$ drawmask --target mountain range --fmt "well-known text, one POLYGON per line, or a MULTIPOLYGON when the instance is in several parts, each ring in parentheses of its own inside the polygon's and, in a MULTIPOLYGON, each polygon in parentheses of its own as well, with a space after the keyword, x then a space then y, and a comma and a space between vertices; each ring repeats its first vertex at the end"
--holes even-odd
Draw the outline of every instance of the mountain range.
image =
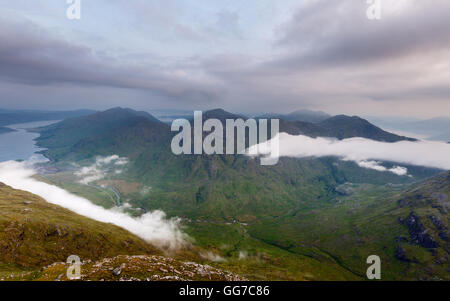
POLYGON ((305 122, 316 123, 321 122, 333 116, 321 111, 314 111, 303 109, 302 110, 298 110, 290 113, 288 114, 278 114, 268 113, 260 115, 256 117, 257 119, 264 118, 270 119, 271 118, 275 118, 282 119, 288 121, 300 121, 305 122))
MULTIPOLYGON (((37 141, 37 145, 47 149, 43 153, 53 162, 66 168, 68 163, 89 161, 98 156, 109 156, 113 154, 128 158, 130 162, 127 171, 127 177, 131 181, 151 186, 153 198, 149 199, 144 198, 138 194, 133 195, 133 201, 140 207, 147 208, 160 207, 172 214, 200 218, 211 218, 225 220, 236 219, 249 222, 259 216, 272 215, 288 210, 297 204, 299 198, 305 198, 310 200, 327 199, 336 195, 335 186, 349 181, 353 182, 384 183, 407 183, 438 173, 435 170, 411 166, 409 170, 413 178, 400 176, 361 168, 354 163, 331 157, 298 159, 292 158, 281 158, 279 164, 270 167, 260 166, 256 159, 245 156, 221 155, 206 156, 174 155, 170 148, 170 142, 173 135, 169 126, 152 118, 119 108, 67 120, 35 130, 41 134, 37 141)), ((409 138, 394 135, 386 132, 357 117, 335 116, 319 124, 310 124, 303 122, 280 121, 280 130, 293 134, 304 134, 315 137, 326 133, 335 138, 364 137, 384 141, 397 141, 409 138)), ((220 120, 242 118, 240 116, 218 109, 203 113, 203 118, 216 118, 220 120)))
POLYGON ((405 120, 400 118, 391 118, 369 117, 369 120, 373 121, 376 124, 389 129, 394 130, 405 132, 414 133, 425 137, 430 140, 445 141, 450 141, 450 117, 437 117, 429 119, 421 120, 413 119, 409 119, 405 120))
POLYGON ((9 132, 13 132, 14 130, 7 127, 0 127, 0 134, 9 133, 9 132))
MULTIPOLYGON (((113 186, 135 211, 130 214, 160 209, 169 215, 183 218, 187 233, 194 238, 197 247, 214 252, 223 260, 210 262, 214 267, 231 271, 248 279, 306 280, 311 279, 356 280, 365 278, 365 260, 369 254, 378 254, 383 257, 385 279, 448 279, 448 272, 438 262, 448 260, 448 218, 448 173, 437 175, 443 171, 417 166, 408 166, 409 177, 359 167, 356 163, 332 157, 314 158, 281 158, 276 166, 261 166, 257 160, 248 156, 218 155, 174 155, 170 149, 170 141, 174 134, 168 125, 148 114, 127 109, 116 108, 106 111, 69 119, 33 131, 41 133, 36 143, 47 150, 43 152, 51 161, 46 164, 57 171, 44 176, 46 181, 105 206, 104 196, 108 191, 100 192, 79 182, 75 174, 79 166, 89 166, 100 156, 116 155, 127 158, 129 163, 121 174, 112 173, 95 182, 96 187, 113 186), (444 226, 437 231, 433 221, 440 220, 444 226), (407 200, 416 197, 418 206, 407 200), (420 223, 410 224, 411 217, 420 223), (433 186, 433 193, 427 192, 433 186)), ((415 140, 389 133, 356 116, 338 115, 315 123, 280 119, 280 130, 295 135, 301 134, 313 137, 325 136, 340 139, 360 137, 387 142, 415 140)), ((203 118, 234 119, 247 117, 216 109, 204 113, 203 118)))
POLYGON ((28 110, 12 110, 0 109, 0 126, 38 121, 61 120, 76 117, 88 115, 96 112, 92 110, 88 110, 62 111, 50 111, 28 110))

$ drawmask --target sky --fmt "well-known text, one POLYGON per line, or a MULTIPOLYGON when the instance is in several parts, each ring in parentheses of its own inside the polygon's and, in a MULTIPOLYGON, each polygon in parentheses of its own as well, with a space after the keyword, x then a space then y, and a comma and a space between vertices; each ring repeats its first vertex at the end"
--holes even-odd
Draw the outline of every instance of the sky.
POLYGON ((234 112, 251 113, 275 112, 284 113, 300 109, 320 110, 333 114, 429 117, 450 115, 450 0, 381 0, 381 20, 368 20, 366 13, 369 6, 365 0, 139 0, 121 1, 109 0, 81 1, 81 20, 69 20, 66 16, 67 0, 0 0, 0 108, 67 110, 80 108, 103 109, 119 106, 145 110, 170 109, 187 110, 221 108, 234 112))

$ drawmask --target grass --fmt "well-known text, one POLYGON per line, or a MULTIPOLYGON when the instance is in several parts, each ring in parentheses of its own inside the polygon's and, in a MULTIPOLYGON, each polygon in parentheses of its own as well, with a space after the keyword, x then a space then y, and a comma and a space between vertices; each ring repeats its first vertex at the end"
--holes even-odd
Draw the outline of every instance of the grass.
POLYGON ((236 224, 192 223, 187 226, 187 231, 189 235, 195 238, 195 244, 207 250, 211 250, 222 257, 222 261, 209 263, 219 268, 231 271, 243 276, 251 280, 361 280, 361 278, 344 269, 340 265, 327 255, 320 252, 321 257, 313 258, 303 255, 294 253, 266 243, 251 236, 244 225, 236 224))
MULTIPOLYGON (((207 250, 223 258, 220 262, 203 259, 207 263, 222 269, 229 270, 253 280, 364 280, 367 267, 366 260, 369 255, 377 255, 381 257, 383 265, 383 280, 398 280, 431 279, 435 276, 444 279, 449 276, 445 268, 434 263, 437 257, 446 257, 445 249, 439 248, 435 256, 428 250, 414 244, 398 242, 396 237, 409 237, 408 228, 399 222, 398 217, 406 218, 413 209, 422 218, 426 227, 433 229, 427 216, 439 213, 439 207, 420 203, 422 207, 400 207, 397 200, 404 198, 405 192, 411 189, 409 185, 389 185, 355 184, 348 183, 338 187, 344 195, 331 195, 327 197, 316 199, 304 192, 305 198, 300 200, 289 210, 280 210, 280 214, 247 215, 236 216, 216 213, 210 216, 194 214, 190 215, 190 210, 185 210, 181 216, 187 218, 186 229, 189 235, 195 239, 195 245, 203 250, 207 250), (395 257, 395 252, 398 247, 404 248, 407 254, 418 262, 402 262, 395 257), (238 219, 241 223, 231 222, 238 219)), ((166 204, 153 201, 142 204, 132 201, 136 194, 132 192, 123 196, 136 206, 144 206, 148 209, 168 209, 171 213, 171 203, 166 204)), ((243 183, 230 188, 230 197, 234 196, 233 191, 247 184, 243 183)), ((150 197, 154 201, 159 190, 151 188, 150 197)), ((176 203, 180 206, 178 213, 187 208, 189 204, 176 203)), ((427 188, 431 194, 439 190, 427 188)), ((428 186, 418 186, 423 190, 428 186)), ((83 196, 90 198, 84 191, 83 196)), ((414 189, 410 194, 415 195, 414 189)))
POLYGON ((56 175, 35 176, 36 179, 43 182, 57 186, 69 192, 80 196, 88 199, 95 204, 103 207, 109 209, 116 206, 116 196, 111 190, 107 188, 103 188, 99 186, 89 185, 82 184, 77 182, 77 178, 70 172, 63 172, 56 175))
POLYGON ((70 211, 55 205, 49 204, 39 197, 24 191, 15 190, 5 185, 0 184, 0 239, 0 262, 3 268, 8 267, 38 268, 56 262, 65 261, 69 255, 77 255, 84 260, 89 259, 98 259, 108 256, 113 256, 123 254, 160 254, 160 251, 129 232, 115 225, 98 222, 76 214, 70 211))

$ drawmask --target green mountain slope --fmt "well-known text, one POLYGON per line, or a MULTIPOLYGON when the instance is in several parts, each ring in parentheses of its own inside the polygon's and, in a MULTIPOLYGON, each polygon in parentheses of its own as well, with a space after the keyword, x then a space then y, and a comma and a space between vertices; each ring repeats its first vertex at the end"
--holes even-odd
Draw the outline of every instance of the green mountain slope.
MULTIPOLYGON (((205 217, 224 220, 235 219, 246 221, 266 215, 277 215, 299 206, 299 200, 306 201, 325 200, 337 195, 335 187, 345 182, 390 183, 407 183, 435 173, 437 171, 411 167, 414 178, 397 176, 393 174, 364 169, 351 162, 342 162, 334 158, 307 158, 303 159, 281 158, 279 164, 272 166, 261 166, 258 160, 244 156, 224 155, 205 156, 201 155, 174 155, 170 148, 172 134, 168 125, 144 118, 129 110, 114 109, 86 117, 68 120, 40 129, 41 136, 38 140, 38 145, 49 149, 44 153, 54 161, 64 164, 84 161, 86 165, 96 156, 108 156, 114 154, 129 158, 130 163, 125 174, 115 177, 126 181, 152 187, 151 196, 138 193, 130 193, 129 197, 134 205, 149 210, 153 208, 162 208, 172 215, 179 215, 194 218, 205 217)), ((204 113, 204 118, 238 118, 238 116, 219 109, 204 113)))
POLYGON ((375 126, 366 120, 359 117, 355 116, 338 115, 330 118, 318 124, 319 126, 323 128, 328 132, 330 137, 335 137, 339 139, 342 139, 354 137, 362 137, 378 141, 393 142, 401 141, 402 140, 415 141, 416 139, 396 135, 385 131, 375 126))
POLYGON ((410 141, 416 141, 416 139, 397 135, 387 132, 372 124, 366 120, 356 116, 352 116, 340 115, 332 117, 328 117, 316 122, 310 122, 302 120, 302 119, 288 118, 283 115, 278 116, 262 116, 265 118, 280 118, 280 132, 285 132, 292 135, 305 135, 311 137, 330 137, 340 139, 340 140, 349 138, 358 137, 387 142, 410 141))
POLYGON ((366 187, 358 185, 349 186, 348 194, 331 200, 326 204, 302 208, 289 214, 271 219, 262 220, 252 226, 249 231, 251 235, 269 243, 302 255, 311 247, 331 255, 344 266, 355 273, 363 275, 365 270, 364 259, 373 254, 381 257, 383 268, 383 279, 400 280, 415 280, 450 279, 448 264, 450 259, 449 226, 450 171, 408 188, 383 186, 375 187, 366 187))
MULTIPOLYGON (((103 140, 105 147, 115 147, 120 151, 120 146, 115 144, 120 143, 117 138, 120 134, 122 139, 133 139, 129 141, 124 140, 121 144, 127 144, 128 148, 132 148, 132 142, 141 145, 149 141, 158 142, 167 142, 173 135, 169 126, 159 121, 148 113, 135 111, 130 109, 116 108, 83 117, 69 119, 49 126, 36 129, 41 135, 37 140, 38 145, 49 149, 48 154, 54 160, 86 152, 86 145, 94 140, 103 140), (145 135, 138 138, 138 134, 145 135), (148 136, 151 131, 153 136, 148 136)), ((318 124, 314 124, 309 122, 280 120, 280 131, 295 135, 305 135, 313 137, 334 137, 340 139, 355 137, 362 137, 375 140, 391 142, 403 140, 415 140, 410 138, 395 135, 384 131, 374 126, 367 121, 358 117, 351 117, 340 115, 328 119, 318 124)), ((216 109, 203 113, 203 120, 211 118, 219 119, 224 123, 226 119, 246 119, 246 117, 230 113, 220 109, 216 109)))
POLYGON ((302 109, 303 110, 297 110, 288 114, 264 114, 257 117, 258 119, 261 118, 268 118, 266 119, 275 118, 282 119, 288 121, 298 121, 312 123, 318 123, 323 121, 331 117, 331 116, 326 113, 319 111, 314 111, 302 109))
POLYGON ((175 252, 171 257, 161 256, 162 252, 128 232, 113 225, 101 223, 78 215, 60 207, 48 203, 39 197, 24 191, 17 190, 0 183, 0 209, 2 213, 0 217, 0 280, 67 280, 66 276, 67 264, 62 263, 71 255, 78 255, 83 261, 81 268, 83 280, 220 280, 225 281, 232 280, 255 279, 266 280, 275 278, 296 280, 321 279, 355 279, 335 263, 331 262, 325 266, 306 257, 290 254, 269 246, 265 246, 256 240, 243 239, 235 235, 228 236, 231 240, 236 239, 240 240, 243 247, 258 250, 259 258, 243 258, 228 259, 224 262, 217 262, 210 256, 201 254, 212 254, 210 250, 215 251, 214 245, 201 243, 208 236, 204 234, 197 243, 201 248, 194 246, 175 252), (235 274, 242 272, 246 276, 242 277, 235 274), (287 267, 292 267, 281 273, 287 267))
POLYGON ((114 256, 124 254, 162 254, 159 250, 127 231, 114 225, 101 223, 79 215, 55 205, 49 204, 39 197, 24 191, 17 190, 0 183, 0 272, 2 264, 16 265, 25 268, 39 268, 54 262, 64 261, 71 255, 77 255, 84 260, 90 259, 94 260, 109 256, 114 256))
POLYGON ((378 141, 388 142, 409 141, 416 141, 416 139, 397 135, 387 132, 375 126, 364 119, 354 116, 339 115, 327 119, 318 123, 314 123, 299 121, 292 121, 280 120, 280 131, 288 133, 292 135, 305 135, 311 137, 330 137, 340 139, 339 140, 356 137, 360 137, 378 141))
MULTIPOLYGON (((90 165, 95 156, 108 156, 115 154, 128 158, 130 163, 123 175, 109 174, 103 181, 115 186, 119 192, 133 207, 147 210, 162 209, 170 215, 183 217, 188 224, 188 231, 203 248, 212 249, 228 260, 217 265, 230 270, 240 266, 239 274, 248 275, 252 279, 258 274, 273 280, 275 270, 282 279, 364 279, 367 256, 374 254, 382 256, 385 279, 430 279, 432 274, 445 279, 445 272, 433 266, 427 250, 423 251, 421 246, 412 246, 421 252, 417 264, 400 260, 396 254, 413 252, 396 242, 396 237, 407 236, 409 230, 398 218, 408 218, 410 211, 398 205, 397 201, 407 184, 434 175, 439 171, 420 167, 407 166, 412 177, 404 177, 362 168, 353 163, 331 158, 282 158, 276 166, 261 166, 257 159, 241 156, 216 155, 212 156, 173 155, 170 148, 171 133, 168 126, 117 109, 114 113, 123 116, 123 120, 133 120, 111 130, 106 130, 113 119, 96 119, 94 124, 86 123, 84 129, 89 135, 79 138, 75 135, 71 137, 70 147, 54 146, 48 143, 68 133, 70 128, 57 126, 57 130, 41 129, 43 139, 39 139, 40 146, 49 147, 47 153, 69 178, 62 181, 58 174, 47 176, 50 181, 83 195, 83 185, 74 183, 78 180, 70 175, 73 171, 71 164, 90 165), (287 266, 301 267, 311 275, 297 273, 287 266), (249 254, 248 261, 240 262, 241 251, 249 254), (430 273, 418 273, 423 266, 432 268, 430 273), (260 257, 268 259, 259 264, 260 257), (270 267, 268 272, 263 266, 270 267)), ((407 139, 367 126, 366 122, 355 119, 362 126, 356 129, 350 128, 347 136, 358 135, 362 131, 373 139, 386 140, 407 139)), ((307 123, 280 121, 298 130, 302 127, 320 134, 326 126, 307 123)), ((211 118, 237 118, 224 111, 216 110, 205 114, 211 118)), ((329 121, 327 126, 333 131, 329 121)))
POLYGON ((161 256, 163 252, 123 229, 114 225, 98 222, 74 213, 58 206, 47 203, 39 197, 30 193, 12 188, 0 182, 0 263, 0 280, 67 280, 66 275, 68 265, 64 263, 70 255, 78 255, 83 262, 81 269, 83 280, 120 280, 129 279, 174 280, 178 279, 195 280, 240 280, 245 279, 234 274, 196 263, 191 261, 205 261, 198 253, 202 250, 194 247, 177 251, 171 257, 161 256))
MULTIPOLYGON (((99 143, 107 144, 108 147, 115 147, 114 140, 128 130, 135 131, 135 136, 139 136, 141 141, 146 141, 151 137, 139 135, 147 135, 149 130, 159 135, 162 133, 168 134, 169 129, 168 125, 162 123, 148 113, 134 111, 129 109, 116 108, 82 117, 69 119, 52 125, 36 129, 34 130, 40 133, 40 137, 37 140, 37 145, 50 149, 45 152, 51 159, 57 161, 63 157, 80 155, 86 157, 90 157, 88 144, 93 140, 99 143), (83 152, 88 154, 81 154, 83 152)), ((138 141, 129 141, 128 149, 134 148, 130 143, 138 143, 138 141)))

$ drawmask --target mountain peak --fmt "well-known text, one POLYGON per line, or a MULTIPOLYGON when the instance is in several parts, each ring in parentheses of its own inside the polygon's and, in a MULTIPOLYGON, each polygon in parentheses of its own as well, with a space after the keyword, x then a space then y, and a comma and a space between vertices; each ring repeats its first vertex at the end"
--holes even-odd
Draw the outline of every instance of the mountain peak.
POLYGON ((304 115, 321 116, 326 116, 330 117, 330 115, 322 111, 317 111, 306 109, 300 109, 295 111, 294 111, 288 114, 288 116, 291 115, 296 115, 300 114, 304 115))
POLYGON ((230 113, 221 108, 215 108, 217 109, 212 109, 205 112, 206 113, 212 113, 216 114, 225 113, 230 113))
POLYGON ((102 115, 118 114, 123 115, 132 115, 140 117, 144 117, 153 122, 160 122, 159 120, 149 113, 144 111, 137 111, 129 108, 115 107, 105 111, 97 113, 97 114, 102 115))
POLYGON ((210 110, 203 113, 203 117, 204 119, 208 119, 215 118, 220 120, 231 119, 239 119, 237 118, 247 119, 247 118, 241 115, 234 114, 224 110, 225 109, 218 108, 216 109, 210 110))
POLYGON ((287 121, 294 121, 314 123, 318 123, 327 119, 331 117, 331 116, 324 112, 320 111, 315 111, 304 109, 300 109, 285 115, 281 114, 269 113, 258 116, 257 118, 274 118, 283 119, 287 121))
POLYGON ((341 115, 337 115, 327 119, 317 124, 334 134, 332 136, 342 139, 353 137, 364 137, 370 139, 381 141, 390 142, 395 142, 403 140, 415 141, 415 139, 410 138, 393 134, 385 131, 378 127, 372 124, 368 121, 360 117, 356 116, 341 115))

